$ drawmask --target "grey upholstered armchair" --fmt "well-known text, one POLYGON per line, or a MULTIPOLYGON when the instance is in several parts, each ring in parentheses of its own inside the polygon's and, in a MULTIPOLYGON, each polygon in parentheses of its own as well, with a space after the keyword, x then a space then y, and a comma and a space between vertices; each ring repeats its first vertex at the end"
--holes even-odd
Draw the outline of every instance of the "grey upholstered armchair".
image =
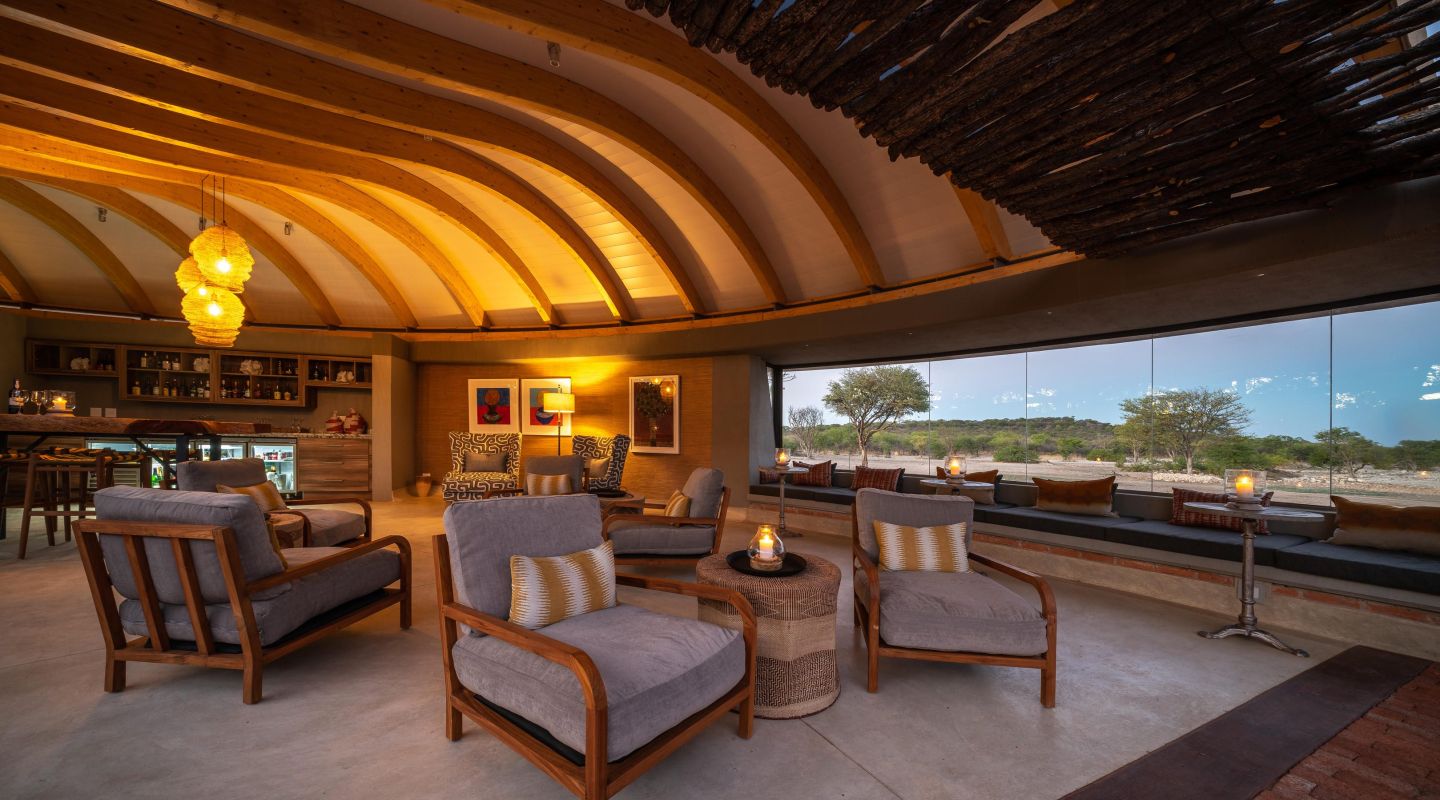
POLYGON ((604 536, 612 541, 617 563, 632 564, 660 564, 697 561, 705 556, 718 552, 729 501, 729 490, 724 484, 724 472, 718 469, 701 467, 694 469, 680 492, 690 499, 690 512, 684 516, 667 516, 662 513, 650 513, 665 508, 667 503, 646 502, 644 514, 613 514, 605 519, 604 536))
POLYGON ((77 522, 81 556, 106 645, 105 691, 118 692, 125 688, 125 664, 130 661, 211 667, 243 671, 243 701, 248 704, 261 700, 263 666, 304 645, 398 603, 402 629, 411 623, 410 548, 405 538, 389 536, 347 548, 323 547, 278 550, 258 506, 248 496, 114 486, 95 493, 96 519, 77 522))
POLYGON ((590 462, 603 459, 605 468, 602 475, 589 474, 587 486, 587 490, 618 490, 622 488, 623 475, 631 441, 630 436, 623 434, 618 434, 612 437, 589 435, 576 435, 572 437, 572 452, 586 460, 588 473, 590 462))
POLYGON ((507 433, 488 434, 456 431, 449 433, 451 453, 451 465, 443 484, 443 497, 448 502, 483 499, 487 491, 518 488, 521 464, 521 434, 507 433))
POLYGON ((618 574, 617 585, 687 595, 733 606, 743 621, 741 631, 623 603, 582 614, 533 630, 510 623, 511 555, 557 556, 594 548, 602 543, 600 505, 593 495, 583 494, 454 504, 444 513, 445 534, 434 537, 445 683, 447 738, 459 740, 464 716, 488 729, 581 798, 604 800, 730 710, 739 711, 739 736, 750 737, 754 711, 755 617, 749 603, 739 593, 712 586, 618 574))
MULTIPOLYGON (((286 500, 287 509, 267 513, 279 534, 303 547, 325 547, 369 541, 372 537, 372 511, 368 501, 359 497, 312 500, 286 500), (353 505, 359 507, 360 513, 331 508, 294 508, 315 505, 353 505)), ((189 460, 177 464, 177 488, 182 491, 216 492, 218 486, 247 487, 264 483, 268 480, 262 459, 244 458, 213 461, 189 460)))
POLYGON ((486 499, 495 497, 528 494, 533 495, 578 493, 584 491, 584 483, 585 459, 577 455, 549 455, 545 456, 530 456, 524 462, 520 484, 514 487, 501 489, 488 489, 482 497, 486 499), (532 479, 532 475, 538 479, 565 476, 568 480, 569 491, 564 492, 544 490, 545 481, 532 479))
POLYGON ((866 488, 858 491, 854 507, 853 574, 855 625, 862 627, 868 653, 867 690, 874 693, 877 689, 879 656, 1041 669, 1042 675, 1041 699, 1044 707, 1054 707, 1056 672, 1056 607, 1051 589, 1039 576, 968 550, 973 536, 974 500, 959 496, 905 494, 866 488), (879 550, 873 524, 876 520, 912 527, 966 524, 966 548, 972 571, 954 572, 879 570, 879 550), (1039 606, 972 567, 986 567, 1029 584, 1038 593, 1039 606))

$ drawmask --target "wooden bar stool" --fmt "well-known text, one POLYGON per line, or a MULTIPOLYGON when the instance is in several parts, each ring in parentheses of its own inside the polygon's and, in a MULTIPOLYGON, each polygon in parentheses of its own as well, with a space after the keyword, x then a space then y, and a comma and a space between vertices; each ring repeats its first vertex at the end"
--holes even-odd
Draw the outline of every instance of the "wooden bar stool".
POLYGON ((113 484, 114 451, 76 448, 59 448, 48 451, 30 453, 26 459, 26 481, 24 493, 24 509, 21 520, 18 559, 25 559, 27 551, 31 519, 38 516, 46 519, 46 535, 49 546, 56 546, 57 520, 62 521, 65 542, 73 541, 72 521, 93 516, 93 493, 113 484))

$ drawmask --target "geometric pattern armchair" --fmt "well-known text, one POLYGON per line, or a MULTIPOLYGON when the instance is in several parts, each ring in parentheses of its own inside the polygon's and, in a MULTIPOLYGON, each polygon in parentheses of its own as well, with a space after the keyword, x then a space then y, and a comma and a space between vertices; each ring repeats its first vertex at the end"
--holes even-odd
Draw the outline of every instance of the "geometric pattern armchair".
POLYGON ((589 489, 617 490, 621 488, 626 459, 631 442, 630 436, 623 434, 618 434, 612 437, 589 435, 576 435, 572 437, 572 453, 588 460, 595 459, 610 459, 605 475, 598 478, 592 477, 587 484, 589 489))
POLYGON ((508 433, 475 433, 460 431, 449 433, 451 456, 451 465, 443 484, 443 497, 448 502, 483 499, 487 491, 520 488, 521 448, 520 434, 508 433), (465 456, 469 452, 506 454, 505 471, 497 472, 466 472, 465 467, 465 456))
POLYGON ((1056 684, 1056 605, 1048 584, 1037 575, 971 551, 974 503, 969 497, 907 494, 867 488, 857 491, 853 512, 853 575, 855 623, 862 631, 867 650, 867 691, 877 692, 879 656, 935 661, 1040 669, 1042 706, 1054 707, 1056 684), (884 570, 878 568, 879 551, 873 523, 877 521, 915 527, 964 524, 970 571, 960 572, 884 570), (1008 575, 1028 584, 1038 594, 1039 606, 979 571, 977 565, 1008 575))

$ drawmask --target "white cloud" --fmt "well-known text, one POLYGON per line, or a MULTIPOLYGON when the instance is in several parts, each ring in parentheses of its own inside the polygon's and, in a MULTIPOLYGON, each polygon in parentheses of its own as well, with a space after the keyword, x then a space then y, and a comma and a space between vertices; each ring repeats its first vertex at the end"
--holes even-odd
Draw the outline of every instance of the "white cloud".
POLYGON ((1424 394, 1419 398, 1423 401, 1430 400, 1440 400, 1440 392, 1433 392, 1424 394))
POLYGON ((1431 365, 1424 381, 1421 387, 1431 387, 1440 384, 1440 364, 1435 365, 1431 365))
POLYGON ((1042 388, 1034 389, 1034 394, 1044 397, 1052 397, 1056 395, 1056 390, 1052 388, 1042 388))
POLYGON ((1356 405, 1358 401, 1356 395, 1345 392, 1337 392, 1335 395, 1335 403, 1334 408, 1341 409, 1356 405))
POLYGON ((1245 383, 1245 394, 1250 394, 1254 392, 1258 389, 1274 381, 1274 377, 1262 376, 1253 378, 1247 379, 1245 383))

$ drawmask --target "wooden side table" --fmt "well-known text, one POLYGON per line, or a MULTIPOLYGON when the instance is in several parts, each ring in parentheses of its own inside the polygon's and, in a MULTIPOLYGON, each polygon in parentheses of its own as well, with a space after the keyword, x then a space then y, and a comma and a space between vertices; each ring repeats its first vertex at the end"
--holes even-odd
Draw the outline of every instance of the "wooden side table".
MULTIPOLYGON (((696 566, 697 582, 739 591, 752 605, 757 619, 756 716, 771 719, 791 719, 819 712, 832 705, 840 692, 835 639, 840 570, 834 563, 806 554, 807 567, 801 574, 785 577, 758 577, 732 570, 721 553, 701 559, 696 566)), ((734 609, 722 602, 700 599, 700 619, 737 630, 742 626, 734 609)))

